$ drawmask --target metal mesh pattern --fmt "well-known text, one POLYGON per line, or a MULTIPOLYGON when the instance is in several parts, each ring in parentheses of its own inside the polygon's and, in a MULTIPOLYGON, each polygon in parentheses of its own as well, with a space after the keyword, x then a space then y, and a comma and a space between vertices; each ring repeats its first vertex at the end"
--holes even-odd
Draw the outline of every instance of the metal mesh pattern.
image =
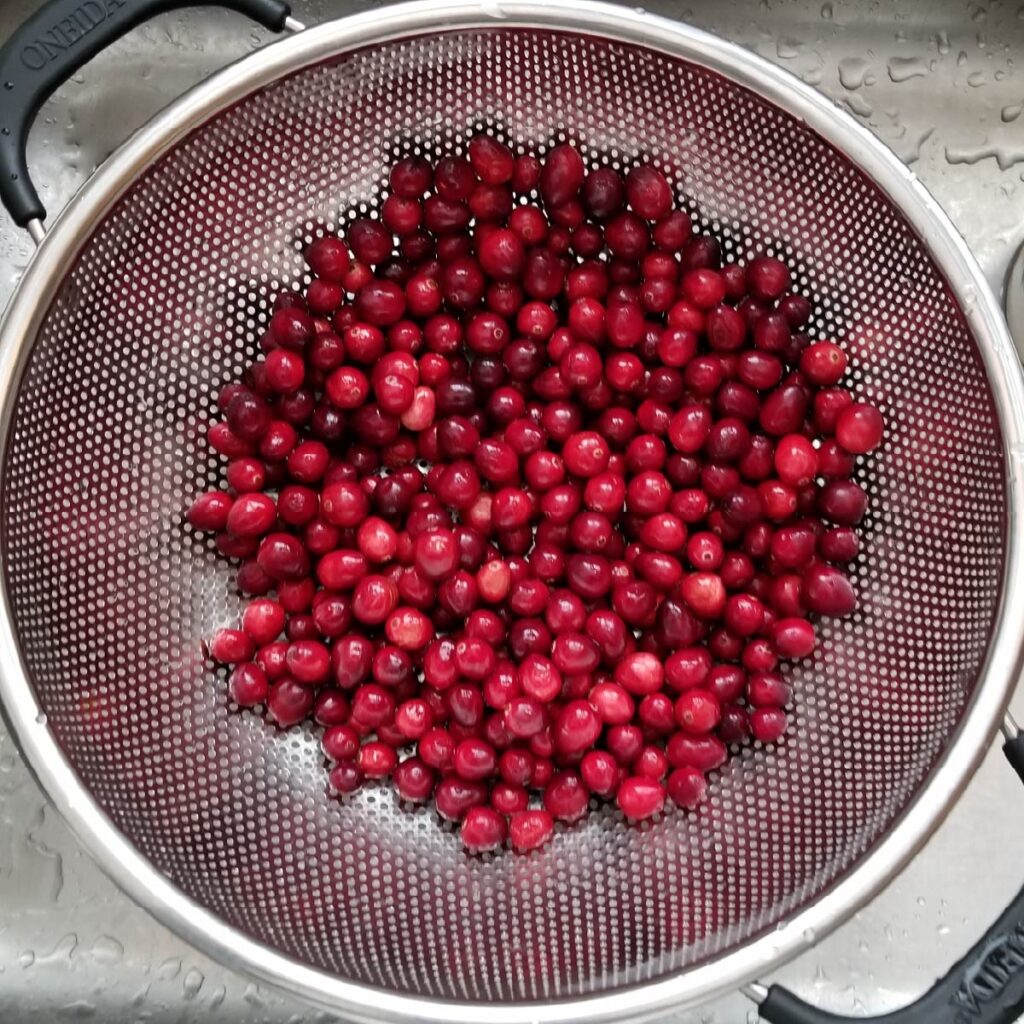
POLYGON ((855 169, 796 120, 715 75, 673 58, 606 41, 508 27, 393 42, 308 70, 257 94, 201 128, 132 188, 84 247, 45 319, 22 384, 6 455, 6 565, 18 633, 39 697, 68 757, 106 812, 149 859, 192 898, 264 943, 349 980, 408 993, 462 1000, 526 1000, 595 993, 684 969, 761 933, 817 897, 870 849, 916 792, 960 719, 984 659, 1000 589, 1005 503, 1001 436, 981 361, 952 295, 900 215, 855 169), (815 303, 814 335, 841 340, 851 352, 855 384, 888 414, 887 443, 861 471, 871 493, 869 536, 857 570, 862 604, 854 618, 826 628, 817 660, 797 672, 795 725, 784 744, 769 752, 748 748, 719 774, 701 811, 633 829, 606 808, 531 857, 469 858, 429 812, 402 809, 390 789, 367 790, 342 805, 329 798, 315 732, 282 734, 258 716, 229 708, 224 678, 201 656, 199 639, 237 613, 231 570, 182 520, 191 495, 218 482, 218 465, 203 441, 216 390, 254 355, 270 297, 303 277, 302 246, 344 211, 377 209, 385 169, 400 152, 449 150, 484 124, 527 150, 567 137, 582 143, 592 163, 650 160, 664 167, 734 257, 776 252, 795 264, 797 287, 815 303))

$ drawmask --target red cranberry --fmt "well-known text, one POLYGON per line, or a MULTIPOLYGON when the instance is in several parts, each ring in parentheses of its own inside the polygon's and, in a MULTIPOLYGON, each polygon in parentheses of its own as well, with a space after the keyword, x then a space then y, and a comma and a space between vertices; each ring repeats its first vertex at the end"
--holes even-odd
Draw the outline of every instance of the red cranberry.
POLYGON ((708 692, 701 689, 692 689, 686 691, 677 698, 675 706, 676 719, 681 729, 689 733, 698 735, 710 732, 717 726, 720 720, 720 707, 718 701, 708 692))
POLYGON ((355 762, 344 762, 336 765, 330 772, 329 779, 331 789, 335 795, 348 795, 358 790, 362 785, 364 778, 362 771, 355 762))
POLYGON ((616 796, 616 802, 623 814, 631 820, 642 820, 655 816, 663 810, 665 797, 665 788, 661 782, 641 776, 625 778, 620 784, 616 796))
POLYGON ((556 774, 544 789, 543 799, 544 807, 554 819, 569 822, 577 822, 586 812, 589 801, 589 792, 576 772, 566 771, 556 774))
POLYGON ((540 848, 549 841, 553 833, 554 821, 552 815, 545 809, 519 811, 513 814, 509 822, 509 841, 512 848, 519 853, 527 852, 540 848))
POLYGON ((315 698, 314 691, 287 676, 273 683, 270 688, 266 703, 268 712, 273 720, 284 729, 304 721, 312 709, 315 698))
POLYGON ((247 662, 236 666, 232 672, 229 681, 229 690, 232 700, 241 707, 253 707, 263 703, 267 700, 270 687, 266 673, 258 664, 247 662))
POLYGON ((703 801, 707 790, 707 781, 702 772, 691 766, 684 766, 675 769, 669 776, 666 784, 668 794, 675 804, 684 809, 694 809, 703 801))
POLYGON ((874 450, 882 441, 884 430, 884 422, 880 412, 874 406, 864 403, 854 403, 840 414, 836 423, 836 438, 845 450, 853 454, 865 454, 874 450))
POLYGON ((478 853, 489 852, 498 849, 504 842, 508 832, 505 816, 492 808, 485 806, 473 806, 466 813, 461 825, 460 834, 463 844, 469 852, 478 853))
POLYGON ((749 729, 755 739, 765 744, 777 742, 785 732, 788 722, 786 713, 779 708, 758 708, 749 715, 749 729))

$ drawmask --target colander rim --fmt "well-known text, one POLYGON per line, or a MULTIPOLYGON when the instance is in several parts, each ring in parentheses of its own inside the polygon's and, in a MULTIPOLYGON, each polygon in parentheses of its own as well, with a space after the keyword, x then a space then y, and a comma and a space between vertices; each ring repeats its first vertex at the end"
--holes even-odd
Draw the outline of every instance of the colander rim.
POLYGON ((127 893, 166 926, 217 960, 311 1001, 365 1021, 417 1020, 472 1024, 485 1018, 495 1023, 632 1020, 699 1004, 763 975, 810 947, 876 895, 924 844, 958 798, 988 750, 1020 673, 1024 637, 1010 615, 1020 616, 1024 594, 1024 387, 1017 358, 999 307, 972 253, 937 202, 888 148, 844 110, 788 72, 732 42, 667 18, 592 0, 419 0, 328 22, 276 42, 230 66, 178 98, 128 140, 93 175, 55 221, 29 265, 0 328, 0 437, 8 438, 20 377, 55 289, 98 223, 139 176, 198 126, 237 101, 284 76, 358 48, 434 32, 532 28, 582 34, 657 51, 712 70, 795 116, 850 159, 899 207, 959 296, 985 361, 1007 453, 1007 547, 1002 600, 982 676, 954 739, 910 806, 876 845, 824 894, 771 933, 751 939, 707 961, 669 976, 592 995, 545 1002, 491 1003, 428 999, 346 981, 301 963, 248 937, 190 899, 149 863, 101 810, 66 760, 40 708, 19 651, 7 587, 7 566, 0 555, 0 702, 12 732, 40 785, 99 864, 127 893))

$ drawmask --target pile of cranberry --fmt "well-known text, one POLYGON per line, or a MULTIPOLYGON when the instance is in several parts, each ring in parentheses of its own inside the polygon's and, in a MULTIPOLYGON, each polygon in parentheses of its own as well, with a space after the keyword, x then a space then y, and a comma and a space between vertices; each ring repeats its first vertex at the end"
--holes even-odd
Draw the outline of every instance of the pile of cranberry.
POLYGON ((667 799, 692 809, 705 795, 707 775, 750 738, 769 745, 783 736, 792 692, 779 663, 807 657, 815 647, 814 616, 848 616, 857 600, 844 566, 856 558, 867 495, 852 478, 856 460, 883 440, 882 416, 840 384, 848 362, 842 347, 801 333, 812 311, 778 258, 723 264, 717 239, 696 233, 666 177, 652 166, 587 171, 578 149, 562 143, 540 160, 479 134, 463 156, 397 161, 379 217, 354 219, 344 237, 320 237, 305 252, 313 279, 304 293, 277 297, 258 361, 220 392, 209 444, 227 460, 225 489, 200 495, 187 514, 194 528, 215 532, 219 552, 240 561, 237 586, 249 599, 237 628, 219 630, 209 644, 213 659, 231 665, 230 697, 240 707, 262 706, 283 729, 312 719, 321 726, 335 795, 388 776, 403 801, 432 803, 472 851, 534 849, 549 840, 555 821, 574 822, 586 815, 592 796, 613 801, 631 821, 659 815, 667 799))

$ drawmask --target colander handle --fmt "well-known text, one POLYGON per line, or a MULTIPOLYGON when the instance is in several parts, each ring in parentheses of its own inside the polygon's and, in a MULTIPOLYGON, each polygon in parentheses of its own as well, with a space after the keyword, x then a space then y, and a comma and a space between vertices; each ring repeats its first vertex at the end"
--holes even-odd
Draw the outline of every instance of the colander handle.
POLYGON ((109 45, 140 24, 162 13, 189 7, 212 6, 227 8, 249 16, 272 31, 282 31, 290 14, 290 5, 282 0, 100 0, 51 0, 16 30, 0 50, 0 200, 18 225, 27 229, 34 223, 38 230, 47 213, 30 179, 26 157, 28 134, 39 108, 58 86, 109 45))
MULTIPOLYGON (((771 986, 759 1008, 761 1018, 774 1024, 1013 1024, 1024 1015, 1024 891, 1023 887, 1005 911, 967 955, 963 958, 922 997, 905 1008, 874 1018, 850 1018, 821 1011, 809 1005, 781 986, 771 986)), ((1004 743, 1003 753, 1024 782, 1024 732, 1004 743)))

